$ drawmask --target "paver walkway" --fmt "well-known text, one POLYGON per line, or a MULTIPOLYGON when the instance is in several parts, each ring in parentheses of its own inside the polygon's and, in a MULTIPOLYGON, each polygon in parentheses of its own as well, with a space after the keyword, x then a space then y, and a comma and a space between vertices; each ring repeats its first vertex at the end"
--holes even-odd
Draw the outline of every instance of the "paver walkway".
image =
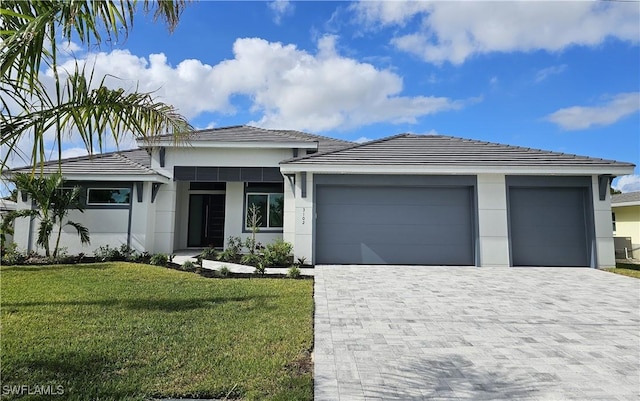
POLYGON ((502 268, 375 266, 317 266, 315 270, 315 400, 640 400, 640 280, 593 269, 561 268, 502 268))

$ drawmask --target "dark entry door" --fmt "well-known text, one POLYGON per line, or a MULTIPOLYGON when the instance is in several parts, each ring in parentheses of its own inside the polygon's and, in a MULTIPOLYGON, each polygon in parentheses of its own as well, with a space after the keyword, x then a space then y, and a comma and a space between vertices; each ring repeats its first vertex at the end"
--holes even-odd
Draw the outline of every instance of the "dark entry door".
POLYGON ((189 208, 188 247, 223 247, 224 239, 225 194, 191 194, 189 200, 189 208))

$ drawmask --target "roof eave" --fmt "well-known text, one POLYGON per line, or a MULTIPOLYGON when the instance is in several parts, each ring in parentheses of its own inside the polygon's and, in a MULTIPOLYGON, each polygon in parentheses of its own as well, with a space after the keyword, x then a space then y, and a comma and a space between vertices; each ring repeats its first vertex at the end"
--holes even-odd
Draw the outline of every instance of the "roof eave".
POLYGON ((614 207, 623 207, 636 206, 640 206, 640 201, 630 201, 628 202, 618 202, 616 203, 612 202, 611 205, 612 209, 614 207))
POLYGON ((66 181, 100 181, 123 182, 145 182, 164 183, 168 183, 172 180, 164 175, 156 174, 129 174, 115 175, 93 174, 63 174, 66 181))
POLYGON ((591 175, 608 174, 614 176, 632 174, 634 170, 632 166, 492 166, 434 165, 348 165, 326 164, 314 164, 289 162, 280 165, 281 173, 288 173, 303 172, 337 174, 467 174, 471 175, 480 174, 539 175, 591 175))
MULTIPOLYGON (((168 177, 157 173, 149 174, 101 174, 97 173, 85 174, 74 173, 68 174, 63 171, 62 175, 66 181, 98 181, 121 182, 144 182, 167 183, 172 180, 168 177)), ((8 179, 11 179, 11 172, 8 172, 1 174, 8 179)), ((49 172, 44 172, 43 175, 47 175, 52 174, 49 172)))

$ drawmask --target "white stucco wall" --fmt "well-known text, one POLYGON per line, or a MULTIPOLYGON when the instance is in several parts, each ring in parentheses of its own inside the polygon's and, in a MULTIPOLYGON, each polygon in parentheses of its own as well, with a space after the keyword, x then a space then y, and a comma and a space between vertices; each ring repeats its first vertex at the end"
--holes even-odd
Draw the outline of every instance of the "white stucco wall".
POLYGON ((236 167, 278 167, 281 161, 292 157, 292 149, 276 149, 228 148, 198 148, 186 146, 175 148, 167 148, 165 156, 165 167, 160 167, 159 158, 159 150, 154 150, 152 154, 152 168, 160 172, 165 176, 173 178, 173 170, 174 166, 203 166, 236 167))
POLYGON ((283 221, 283 240, 292 244, 295 251, 296 217, 296 202, 295 185, 289 178, 285 177, 284 184, 284 198, 283 221))
POLYGON ((598 175, 592 176, 592 186, 594 221, 596 248, 596 267, 600 268, 609 267, 615 267, 615 250, 613 234, 610 196, 609 192, 607 189, 605 200, 600 201, 599 194, 598 175))
MULTIPOLYGON (((66 219, 81 223, 89 229, 91 243, 88 245, 81 245, 79 237, 75 229, 69 226, 63 227, 63 233, 61 237, 61 241, 62 247, 66 247, 70 255, 82 252, 92 257, 95 250, 101 246, 118 247, 127 243, 127 235, 129 220, 129 209, 86 209, 84 213, 77 211, 71 211, 66 219)), ((54 230, 51 241, 52 247, 56 235, 54 230)), ((35 228, 34 239, 37 235, 37 226, 35 228)))
MULTIPOLYGON (((63 227, 60 239, 60 247, 65 249, 70 254, 82 253, 91 256, 98 247, 108 245, 113 248, 127 243, 127 233, 129 218, 129 209, 85 209, 84 213, 75 210, 70 211, 65 221, 69 220, 83 224, 89 231, 91 243, 87 245, 82 245, 76 230, 70 226, 63 227)), ((17 219, 14 240, 21 250, 32 250, 44 255, 44 249, 36 244, 39 220, 35 219, 30 223, 30 219, 26 218, 17 219), (29 227, 31 227, 31 244, 29 244, 29 227)), ((50 249, 53 250, 57 236, 58 226, 56 226, 50 240, 50 249)), ((30 201, 23 202, 20 197, 17 210, 30 208, 30 201)))
POLYGON ((510 263, 509 254, 509 246, 506 189, 505 174, 481 174, 477 176, 477 192, 479 244, 480 266, 485 267, 508 267, 510 263))
POLYGON ((174 235, 176 216, 176 182, 169 182, 171 183, 161 185, 158 191, 155 201, 154 230, 153 246, 150 252, 157 253, 172 253, 174 250, 174 235))
POLYGON ((296 173, 295 194, 295 216, 294 257, 297 258, 305 257, 308 263, 315 263, 313 248, 313 240, 315 217, 315 211, 313 203, 314 195, 314 188, 313 181, 314 177, 312 173, 307 173, 306 186, 306 197, 302 198, 302 184, 301 173, 296 173))
POLYGON ((142 202, 138 202, 137 187, 134 185, 132 197, 131 235, 130 246, 134 249, 141 252, 147 250, 151 250, 154 244, 155 224, 155 203, 151 203, 151 199, 152 183, 146 181, 143 185, 142 194, 143 195, 142 202))

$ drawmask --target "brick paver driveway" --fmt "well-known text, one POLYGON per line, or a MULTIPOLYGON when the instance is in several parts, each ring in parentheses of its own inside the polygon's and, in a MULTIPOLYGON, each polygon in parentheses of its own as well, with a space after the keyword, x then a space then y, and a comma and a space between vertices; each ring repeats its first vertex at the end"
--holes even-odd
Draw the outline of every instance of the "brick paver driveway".
POLYGON ((343 266, 318 266, 315 273, 315 396, 316 400, 540 400, 640 400, 640 280, 591 269, 559 268, 518 268, 504 269, 453 267, 343 266))

